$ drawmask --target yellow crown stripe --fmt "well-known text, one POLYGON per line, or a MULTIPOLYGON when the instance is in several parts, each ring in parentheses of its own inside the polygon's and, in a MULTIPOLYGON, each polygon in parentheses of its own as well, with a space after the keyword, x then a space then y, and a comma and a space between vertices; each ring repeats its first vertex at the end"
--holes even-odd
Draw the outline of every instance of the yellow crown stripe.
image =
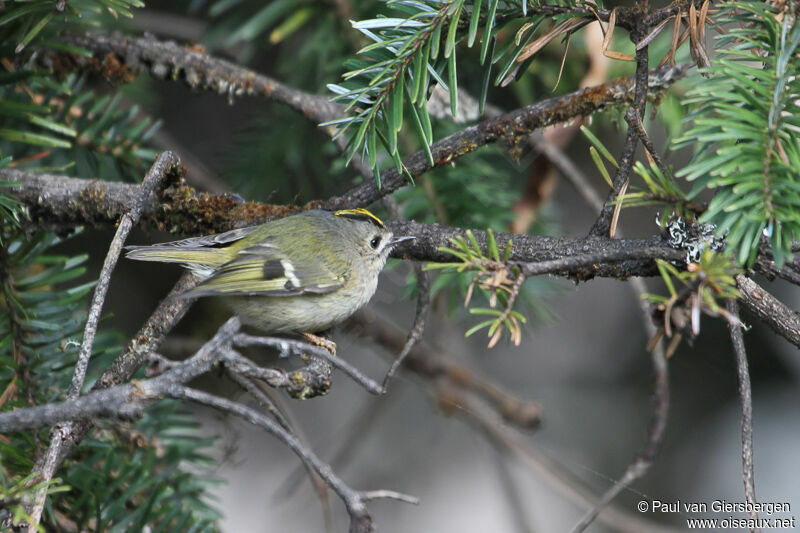
POLYGON ((344 217, 349 217, 359 219, 365 219, 371 221, 381 227, 384 227, 384 223, 375 215, 369 211, 365 209, 361 208, 353 208, 355 209, 350 209, 335 211, 334 214, 335 216, 344 217))

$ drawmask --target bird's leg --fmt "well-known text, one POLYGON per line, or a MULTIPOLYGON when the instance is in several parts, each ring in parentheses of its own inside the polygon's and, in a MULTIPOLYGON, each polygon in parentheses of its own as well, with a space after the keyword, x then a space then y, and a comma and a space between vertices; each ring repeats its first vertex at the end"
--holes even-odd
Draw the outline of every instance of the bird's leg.
POLYGON ((331 355, 336 356, 336 343, 330 340, 320 336, 310 333, 302 333, 301 335, 310 343, 316 346, 322 347, 329 351, 331 355))

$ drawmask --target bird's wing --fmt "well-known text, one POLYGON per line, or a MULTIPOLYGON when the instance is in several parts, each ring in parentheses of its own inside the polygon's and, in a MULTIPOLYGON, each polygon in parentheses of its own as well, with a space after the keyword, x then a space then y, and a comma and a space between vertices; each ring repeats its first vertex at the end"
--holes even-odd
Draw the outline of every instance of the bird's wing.
POLYGON ((343 273, 335 273, 315 259, 305 261, 302 267, 296 266, 287 255, 275 246, 267 242, 262 244, 240 250, 236 258, 218 267, 211 276, 202 282, 195 288, 185 294, 186 297, 252 295, 285 296, 294 296, 304 294, 323 294, 337 290, 344 284, 345 278, 343 273))

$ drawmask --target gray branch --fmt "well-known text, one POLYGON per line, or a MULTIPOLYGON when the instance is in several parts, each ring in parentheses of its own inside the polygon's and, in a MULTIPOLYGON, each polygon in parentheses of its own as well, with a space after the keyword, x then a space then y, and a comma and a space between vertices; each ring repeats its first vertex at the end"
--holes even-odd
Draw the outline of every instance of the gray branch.
POLYGON ((70 398, 62 402, 26 408, 0 413, 0 433, 34 429, 60 422, 105 417, 116 417, 129 418, 140 413, 146 402, 165 396, 172 385, 186 383, 211 369, 214 363, 227 360, 228 353, 232 348, 233 337, 239 330, 239 319, 234 317, 228 320, 208 342, 191 357, 181 363, 172 365, 158 377, 126 384, 115 385, 106 389, 92 391, 83 396, 70 398))
MULTIPOLYGON (((78 224, 110 224, 120 216, 135 196, 136 185, 34 173, 12 169, 0 169, 0 179, 19 182, 20 186, 8 189, 8 193, 23 201, 34 221, 60 229, 78 224)), ((510 239, 512 243, 511 261, 521 263, 546 261, 593 254, 615 258, 610 262, 587 263, 579 260, 579 266, 566 266, 559 274, 572 276, 584 280, 595 276, 623 278, 654 275, 658 272, 652 259, 681 260, 684 254, 667 246, 660 236, 633 240, 600 238, 572 239, 502 233, 497 235, 497 241, 502 245, 510 239)), ((160 193, 158 200, 144 206, 141 224, 165 230, 181 227, 181 235, 218 233, 237 227, 261 223, 292 211, 286 207, 250 202, 232 204, 231 196, 202 193, 183 194, 185 185, 175 184, 160 193), (182 194, 172 193, 178 187, 182 194), (215 216, 205 216, 210 210, 215 216)), ((440 225, 398 221, 388 224, 396 235, 414 235, 416 240, 398 246, 393 252, 393 256, 423 261, 450 262, 454 257, 438 249, 450 246, 449 239, 465 235, 465 229, 440 225)), ((485 247, 486 232, 472 230, 480 244, 485 247)))
MULTIPOLYGON (((728 312, 737 319, 735 323, 729 321, 730 332, 736 360, 739 383, 739 390, 742 413, 742 453, 743 479, 746 501, 750 504, 749 517, 754 524, 758 524, 758 514, 756 510, 755 482, 753 456, 752 394, 750 378, 741 322, 738 321, 739 313, 738 305, 735 300, 729 300, 727 306, 728 312)), ((753 533, 760 532, 761 528, 753 525, 750 529, 753 533)))
MULTIPOLYGON (((358 492, 348 486, 323 462, 291 433, 262 413, 236 402, 191 389, 184 385, 213 370, 216 365, 231 365, 232 371, 241 371, 267 379, 270 384, 282 386, 290 380, 282 380, 280 372, 261 369, 235 352, 234 346, 244 340, 251 344, 255 342, 254 338, 239 338, 240 320, 235 317, 228 320, 208 342, 191 357, 182 362, 169 365, 163 373, 154 378, 118 385, 57 403, 0 413, 0 433, 33 429, 67 421, 95 419, 99 417, 128 418, 140 416, 145 405, 165 397, 190 400, 231 413, 265 430, 280 440, 308 465, 340 496, 351 516, 351 532, 370 532, 375 530, 365 502, 373 499, 388 498, 416 504, 416 498, 391 491, 358 492)), ((308 350, 316 349, 309 345, 308 350)))
MULTIPOLYGON (((170 169, 180 164, 178 157, 173 152, 164 152, 156 160, 145 177, 127 213, 122 216, 104 262, 92 299, 72 380, 67 392, 67 400, 77 399, 84 382, 94 343, 95 335, 111 278, 126 238, 140 217, 144 204, 153 194, 156 188, 165 178, 170 169)), ((66 432, 66 427, 55 427, 51 433, 51 440, 42 460, 36 463, 33 470, 40 480, 47 482, 51 480, 57 467, 57 461, 66 432)), ((29 530, 34 530, 39 523, 46 499, 47 491, 46 486, 36 491, 29 514, 29 530)))
POLYGON ((182 81, 194 90, 207 90, 232 98, 243 96, 261 96, 288 106, 302 113, 313 122, 319 123, 341 117, 344 109, 340 104, 331 103, 328 96, 318 95, 292 88, 278 81, 225 60, 208 55, 204 51, 169 41, 161 41, 151 35, 131 37, 116 33, 109 35, 86 34, 80 35, 67 35, 60 37, 64 43, 88 50, 92 53, 91 57, 45 49, 36 50, 36 59, 39 63, 57 70, 71 69, 93 71, 115 82, 129 81, 138 73, 145 72, 155 78, 182 81))
MULTIPOLYGON (((187 272, 178 281, 170 292, 163 300, 132 339, 126 348, 101 375, 91 388, 92 392, 100 391, 130 380, 135 373, 159 345, 167 334, 182 318, 193 301, 192 299, 173 297, 195 286, 195 279, 187 272)), ((93 427, 93 420, 84 418, 72 420, 62 429, 65 437, 59 454, 55 461, 55 472, 72 453, 93 427)), ((44 462, 43 454, 37 461, 37 465, 44 462)))
POLYGON ((112 273, 116 265, 124 243, 133 226, 138 222, 145 204, 149 202, 159 184, 163 181, 171 169, 180 165, 180 160, 173 152, 167 151, 160 154, 149 170, 139 188, 139 194, 135 197, 128 213, 122 216, 111 244, 99 276, 90 307, 86 325, 72 382, 67 393, 67 398, 72 399, 78 396, 83 385, 88 364, 94 342, 95 335, 100 316, 110 282, 112 273))
POLYGON ((752 313, 777 333, 800 349, 800 314, 787 306, 764 289, 751 279, 743 275, 737 275, 736 281, 741 294, 739 301, 748 311, 752 313))
MULTIPOLYGON (((547 272, 570 276, 580 280, 588 280, 595 276, 602 277, 628 278, 632 276, 650 276, 658 274, 653 259, 658 258, 674 261, 682 261, 686 253, 669 247, 660 235, 645 239, 618 239, 598 238, 570 239, 531 235, 496 233, 495 237, 499 247, 504 247, 509 240, 513 243, 509 261, 513 263, 528 263, 551 262, 543 266, 529 265, 530 275, 547 272)), ((414 241, 401 244, 393 252, 393 256, 433 262, 453 262, 458 261, 454 256, 440 249, 444 247, 451 247, 450 238, 466 237, 466 230, 437 224, 425 224, 414 222, 394 222, 389 225, 397 235, 415 235, 414 241)), ((486 231, 471 230, 482 249, 486 249, 486 231)))

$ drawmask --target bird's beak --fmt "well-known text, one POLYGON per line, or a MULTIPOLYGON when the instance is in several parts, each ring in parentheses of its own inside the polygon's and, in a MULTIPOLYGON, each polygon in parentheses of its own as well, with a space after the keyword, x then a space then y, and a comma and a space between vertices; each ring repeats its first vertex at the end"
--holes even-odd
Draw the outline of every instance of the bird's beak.
POLYGON ((399 237, 391 240, 389 244, 391 246, 389 247, 393 247, 404 242, 410 241, 415 239, 415 237, 413 236, 402 236, 404 237, 399 237))

